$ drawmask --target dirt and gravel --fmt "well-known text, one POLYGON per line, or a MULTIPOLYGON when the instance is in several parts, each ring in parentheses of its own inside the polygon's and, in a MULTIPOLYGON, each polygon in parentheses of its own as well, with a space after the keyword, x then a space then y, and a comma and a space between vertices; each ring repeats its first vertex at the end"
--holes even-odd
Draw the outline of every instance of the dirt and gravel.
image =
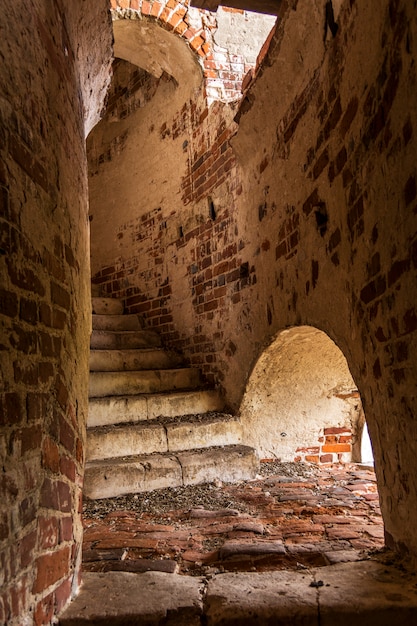
MULTIPOLYGON (((215 510, 220 509, 235 509, 243 513, 250 513, 250 508, 247 503, 233 498, 229 490, 220 483, 162 489, 152 492, 133 494, 106 499, 85 501, 84 506, 84 517, 90 519, 102 519, 110 512, 123 510, 133 512, 151 514, 157 517, 173 510, 200 508, 215 510)), ((283 479, 287 478, 292 481, 307 481, 319 475, 320 470, 317 466, 303 463, 263 462, 261 466, 259 478, 262 479, 269 476, 278 475, 283 479)), ((159 519, 160 524, 165 520, 159 519)))

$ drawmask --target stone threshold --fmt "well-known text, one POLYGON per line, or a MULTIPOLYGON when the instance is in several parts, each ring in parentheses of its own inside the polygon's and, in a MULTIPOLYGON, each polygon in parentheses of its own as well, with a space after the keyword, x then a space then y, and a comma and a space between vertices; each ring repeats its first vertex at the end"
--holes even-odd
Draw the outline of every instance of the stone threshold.
POLYGON ((79 594, 60 616, 59 626, 74 626, 111 624, 118 626, 133 625, 212 626, 216 625, 239 626, 265 625, 318 626, 372 626, 410 625, 417 623, 417 575, 394 565, 372 560, 368 560, 294 571, 277 571, 258 573, 226 573, 203 577, 193 577, 161 572, 131 573, 127 572, 85 573, 79 594))

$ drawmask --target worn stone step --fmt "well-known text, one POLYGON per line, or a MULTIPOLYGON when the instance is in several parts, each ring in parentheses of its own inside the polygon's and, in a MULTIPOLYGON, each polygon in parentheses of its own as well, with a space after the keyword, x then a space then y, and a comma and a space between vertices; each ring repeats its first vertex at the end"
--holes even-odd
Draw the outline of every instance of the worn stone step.
POLYGON ((181 359, 177 354, 166 351, 161 348, 143 348, 135 350, 94 350, 90 351, 90 371, 128 371, 148 369, 167 369, 176 367, 181 364, 181 359))
POLYGON ((90 347, 92 350, 97 349, 135 349, 157 347, 161 347, 161 341, 159 336, 156 332, 147 330, 127 331, 121 331, 93 330, 90 340, 90 347))
POLYGON ((124 306, 122 300, 113 298, 105 297, 92 297, 92 310, 93 314, 102 315, 119 315, 123 314, 124 306))
POLYGON ((174 452, 192 449, 198 449, 217 446, 241 444, 242 438, 242 428, 238 418, 227 414, 210 414, 199 418, 176 420, 160 420, 156 423, 150 422, 113 426, 105 426, 89 429, 87 439, 87 461, 97 460, 115 457, 130 456, 141 454, 149 454, 155 452, 174 452))
POLYGON ((254 479, 259 471, 259 459, 254 449, 246 446, 238 445, 180 452, 107 459, 87 462, 84 483, 84 493, 87 498, 96 499, 114 497, 131 493, 137 493, 172 487, 201 484, 219 480, 232 483, 237 481, 254 479))
POLYGON ((133 314, 126 315, 120 314, 92 314, 92 326, 93 330, 129 331, 140 330, 144 328, 143 318, 141 316, 133 314))
POLYGON ((122 397, 91 398, 89 404, 89 411, 87 423, 89 427, 111 424, 138 422, 146 420, 153 420, 161 416, 168 417, 175 417, 183 415, 200 414, 212 411, 222 411, 224 407, 224 402, 217 390, 193 390, 189 391, 179 391, 148 395, 137 395, 122 397))
POLYGON ((83 575, 83 583, 80 593, 59 617, 59 626, 102 626, 106 625, 121 626, 155 626, 164 624, 166 626, 201 626, 203 584, 201 578, 182 576, 178 574, 152 571, 143 573, 121 572, 91 573, 86 571, 83 575))
POLYGON ((201 577, 157 572, 138 574, 124 572, 100 573, 84 573, 82 586, 78 595, 59 617, 59 626, 96 626, 107 624, 122 626, 163 624, 167 626, 213 626, 217 625, 230 626, 288 625, 295 626, 376 626, 410 626, 416 624, 417 600, 414 574, 405 575, 397 566, 370 560, 292 571, 213 573, 208 581, 201 577))
POLYGON ((157 393, 179 389, 192 389, 198 387, 201 383, 199 370, 192 368, 178 368, 178 369, 107 372, 90 372, 89 381, 89 397, 117 396, 143 393, 147 394, 152 393, 157 393))

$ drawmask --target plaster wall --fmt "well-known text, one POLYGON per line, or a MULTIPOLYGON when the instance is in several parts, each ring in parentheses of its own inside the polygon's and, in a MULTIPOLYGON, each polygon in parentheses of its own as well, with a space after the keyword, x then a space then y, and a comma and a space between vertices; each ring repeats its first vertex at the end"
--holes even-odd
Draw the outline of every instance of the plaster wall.
POLYGON ((361 401, 343 354, 330 338, 323 332, 307 326, 298 326, 280 332, 267 349, 263 352, 251 373, 240 408, 240 418, 243 426, 245 442, 257 449, 261 458, 320 463, 349 462, 356 460, 352 454, 360 444, 363 421, 361 401))
POLYGON ((88 349, 90 325, 89 239, 87 213, 87 178, 85 144, 86 133, 99 118, 110 76, 111 32, 107 4, 104 0, 94 3, 94 11, 85 12, 86 2, 74 0, 68 12, 65 3, 34 0, 28 5, 17 1, 2 8, 0 20, 0 290, 0 454, 2 471, 0 485, 0 624, 49 624, 75 591, 79 583, 82 532, 81 510, 88 372, 88 349))

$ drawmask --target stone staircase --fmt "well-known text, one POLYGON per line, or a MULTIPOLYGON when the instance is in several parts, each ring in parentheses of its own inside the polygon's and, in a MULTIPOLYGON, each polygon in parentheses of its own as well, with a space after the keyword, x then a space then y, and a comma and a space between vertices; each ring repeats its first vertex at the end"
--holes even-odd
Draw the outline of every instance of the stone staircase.
POLYGON ((217 391, 203 387, 199 370, 182 366, 178 355, 162 349, 159 334, 144 328, 140 316, 123 314, 123 302, 115 299, 95 297, 93 301, 93 331, 91 337, 89 407, 87 439, 87 458, 84 487, 86 498, 95 499, 214 481, 232 482, 254 478, 259 470, 259 462, 255 450, 241 444, 242 437, 240 421, 236 417, 223 413, 224 403, 217 391))

